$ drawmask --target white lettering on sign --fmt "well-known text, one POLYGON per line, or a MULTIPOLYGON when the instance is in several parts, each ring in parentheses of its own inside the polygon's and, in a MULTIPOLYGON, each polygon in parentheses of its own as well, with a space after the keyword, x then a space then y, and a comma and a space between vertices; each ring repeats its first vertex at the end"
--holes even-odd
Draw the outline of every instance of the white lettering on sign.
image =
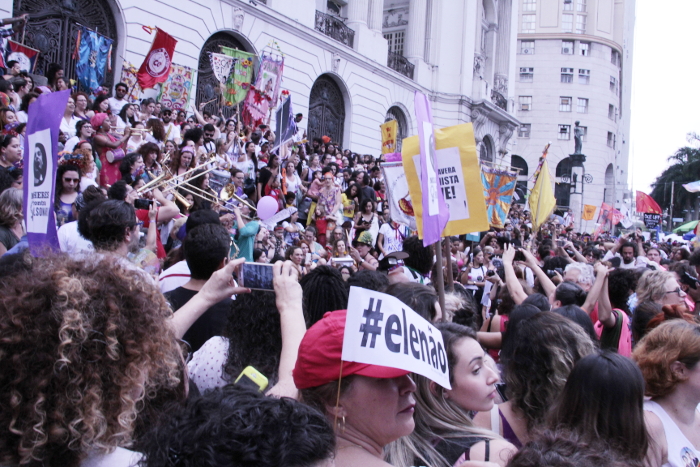
POLYGON ((357 287, 351 287, 344 338, 342 356, 343 360, 396 368, 420 374, 436 382, 445 388, 450 389, 448 364, 442 336, 439 330, 405 304, 393 296, 357 287))

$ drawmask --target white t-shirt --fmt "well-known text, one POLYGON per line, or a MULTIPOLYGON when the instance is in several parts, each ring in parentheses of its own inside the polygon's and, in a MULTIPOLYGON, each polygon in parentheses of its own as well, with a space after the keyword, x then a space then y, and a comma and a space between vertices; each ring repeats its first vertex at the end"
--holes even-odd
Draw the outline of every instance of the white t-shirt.
POLYGON ((142 454, 137 452, 128 450, 124 448, 118 447, 113 452, 106 454, 97 454, 93 453, 88 455, 80 464, 81 467, 136 467, 143 456, 142 454))
POLYGON ((76 123, 80 121, 80 119, 72 115, 68 122, 64 117, 61 118, 60 131, 65 134, 66 134, 69 139, 75 136, 77 131, 75 127, 76 123))
POLYGON ((186 261, 182 260, 159 274, 158 284, 161 291, 164 294, 181 286, 188 282, 190 279, 190 271, 186 261))
MULTIPOLYGON (((405 227, 399 225, 398 229, 393 229, 390 223, 386 223, 381 226, 378 233, 383 235, 383 249, 388 254, 397 251, 402 251, 403 241, 406 236, 405 227)), ((380 253, 379 260, 383 259, 384 255, 380 253)))
POLYGON ((166 137, 165 140, 172 140, 179 144, 181 143, 181 131, 179 126, 174 124, 172 121, 166 125, 164 125, 166 137))
POLYGON ((129 103, 126 99, 123 99, 119 100, 114 97, 109 97, 108 101, 112 114, 117 115, 121 112, 123 106, 129 103))
POLYGON ((224 377, 224 372, 223 368, 228 358, 229 340, 221 336, 215 336, 206 341, 204 345, 194 353, 192 359, 188 364, 188 371, 190 379, 197 387, 201 393, 211 389, 224 386, 229 383, 224 377))
POLYGON ((78 221, 74 221, 62 225, 58 230, 57 234, 61 251, 70 255, 74 255, 82 253, 94 253, 94 248, 92 242, 82 237, 78 231, 78 221))
POLYGON ((292 180, 285 176, 285 180, 287 188, 287 192, 290 193, 296 193, 297 189, 302 183, 300 178, 296 172, 294 172, 294 176, 292 180))

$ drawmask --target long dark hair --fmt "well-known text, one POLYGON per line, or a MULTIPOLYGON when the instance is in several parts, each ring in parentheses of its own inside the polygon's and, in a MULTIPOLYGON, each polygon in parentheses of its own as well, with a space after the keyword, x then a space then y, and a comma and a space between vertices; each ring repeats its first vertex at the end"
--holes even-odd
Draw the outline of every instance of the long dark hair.
POLYGON ((128 108, 133 106, 135 104, 125 104, 122 108, 119 113, 119 117, 128 125, 126 126, 132 127, 136 124, 136 120, 134 116, 128 117, 126 115, 128 108))
MULTIPOLYGON (((56 175, 56 186, 55 195, 54 206, 56 210, 60 209, 60 198, 63 193, 63 182, 62 178, 65 173, 69 171, 74 171, 78 173, 78 177, 79 179, 82 175, 80 168, 76 165, 70 164, 65 164, 58 167, 56 175)), ((80 190, 78 185, 78 187, 76 187, 76 191, 80 190)))
POLYGON ((644 389, 644 379, 638 366, 630 359, 609 351, 604 351, 586 356, 576 363, 556 404, 550 414, 549 425, 552 429, 564 428, 577 432, 587 441, 603 440, 617 451, 634 460, 643 460, 647 452, 648 438, 643 415, 644 389))

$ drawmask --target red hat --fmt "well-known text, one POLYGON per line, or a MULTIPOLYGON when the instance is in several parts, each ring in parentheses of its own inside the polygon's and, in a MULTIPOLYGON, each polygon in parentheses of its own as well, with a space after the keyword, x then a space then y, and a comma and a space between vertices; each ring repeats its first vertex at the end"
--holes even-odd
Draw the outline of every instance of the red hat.
POLYGON ((327 144, 331 142, 331 138, 328 136, 325 135, 321 137, 322 141, 326 144, 327 144))
MULTIPOLYGON (((347 310, 328 312, 306 332, 299 347, 298 356, 293 374, 295 384, 298 389, 317 387, 327 383, 339 380, 341 376, 341 361, 344 332, 347 310)), ((362 363, 342 361, 342 377, 356 374, 369 377, 386 379, 399 377, 411 373, 405 370, 362 363)))

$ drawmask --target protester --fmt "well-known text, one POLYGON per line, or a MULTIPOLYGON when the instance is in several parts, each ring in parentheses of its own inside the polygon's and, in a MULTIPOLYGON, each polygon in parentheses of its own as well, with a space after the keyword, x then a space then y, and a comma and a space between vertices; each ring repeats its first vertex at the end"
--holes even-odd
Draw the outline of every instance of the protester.
POLYGON ((23 201, 23 195, 22 191, 16 188, 9 188, 0 193, 0 256, 4 255, 5 253, 19 243, 24 234, 22 205, 23 201))

